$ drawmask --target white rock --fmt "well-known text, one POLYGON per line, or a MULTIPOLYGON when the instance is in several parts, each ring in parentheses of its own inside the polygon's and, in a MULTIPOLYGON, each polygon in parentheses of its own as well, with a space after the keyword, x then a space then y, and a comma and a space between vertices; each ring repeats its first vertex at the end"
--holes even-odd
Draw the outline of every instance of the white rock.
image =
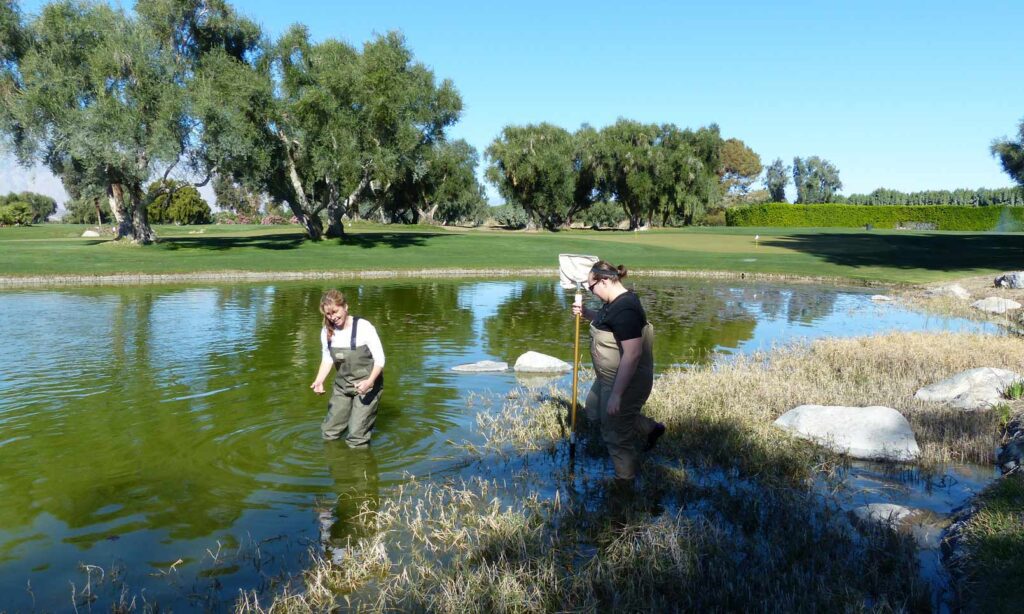
POLYGON ((859 407, 802 405, 787 412, 775 421, 775 425, 805 439, 809 439, 836 451, 856 458, 904 461, 916 459, 921 453, 908 421, 895 409, 879 406, 859 407))
POLYGON ((998 277, 994 281, 994 285, 997 287, 1001 287, 1015 289, 1024 289, 1024 271, 1006 273, 998 277))
POLYGON ((101 236, 100 233, 94 230, 86 230, 82 233, 81 237, 95 238, 101 236))
POLYGON ((970 299, 970 293, 959 284, 951 284, 932 288, 926 291, 926 295, 937 297, 951 297, 966 300, 970 299))
POLYGON ((876 295, 878 294, 870 296, 871 301, 884 302, 892 301, 895 300, 891 297, 886 295, 876 295))
POLYGON ((521 372, 557 373, 572 371, 572 365, 555 357, 532 351, 528 351, 520 356, 516 361, 514 367, 514 371, 521 372))
POLYGON ((1003 392, 1011 383, 1023 379, 1019 374, 1004 369, 983 367, 965 371, 946 379, 919 389, 914 395, 916 399, 931 402, 946 402, 960 409, 974 410, 992 407, 1002 400, 1003 392))
POLYGON ((895 504, 887 503, 873 503, 855 508, 853 512, 860 520, 865 521, 881 522, 896 525, 913 513, 913 510, 907 507, 895 504))
POLYGON ((1013 310, 1019 309, 1023 306, 1014 300, 998 297, 990 297, 973 302, 971 307, 990 313, 1001 314, 1013 310))
POLYGON ((486 360, 473 363, 459 365, 452 368, 452 371, 461 372, 493 372, 504 371, 508 369, 508 363, 504 362, 486 360))

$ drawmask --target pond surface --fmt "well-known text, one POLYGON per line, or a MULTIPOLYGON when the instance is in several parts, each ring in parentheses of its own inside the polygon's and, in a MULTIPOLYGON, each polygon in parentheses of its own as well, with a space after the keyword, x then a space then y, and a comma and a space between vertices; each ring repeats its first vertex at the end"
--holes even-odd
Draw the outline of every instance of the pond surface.
MULTIPOLYGON (((173 609, 230 608, 240 589, 271 587, 274 579, 302 568, 309 548, 319 543, 323 510, 343 521, 362 501, 414 476, 445 474, 459 466, 460 449, 450 442, 474 441, 475 408, 466 402, 474 393, 504 393, 518 384, 513 373, 457 374, 454 365, 488 359, 511 362, 530 349, 571 360, 572 345, 571 297, 549 280, 428 282, 417 280, 346 285, 352 311, 376 324, 387 352, 387 381, 371 451, 358 451, 320 440, 319 426, 327 401, 308 390, 320 358, 318 301, 328 282, 192 287, 159 287, 3 292, 0 302, 0 610, 68 610, 87 590, 107 601, 122 587, 173 609)), ((657 329, 657 369, 705 363, 730 354, 764 349, 802 337, 862 335, 891 330, 995 330, 963 320, 923 315, 889 304, 872 303, 868 291, 820 287, 639 279, 636 287, 657 329)))

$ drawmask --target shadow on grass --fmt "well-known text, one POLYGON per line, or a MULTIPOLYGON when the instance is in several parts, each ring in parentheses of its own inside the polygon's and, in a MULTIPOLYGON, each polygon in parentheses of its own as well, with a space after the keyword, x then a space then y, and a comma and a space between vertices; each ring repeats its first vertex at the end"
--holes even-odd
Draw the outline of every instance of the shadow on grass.
POLYGON ((408 233, 382 233, 348 234, 343 238, 334 240, 340 245, 349 245, 367 249, 383 246, 389 247, 394 249, 424 246, 429 238, 440 236, 445 233, 417 232, 408 233))
POLYGON ((184 248, 223 251, 245 247, 274 250, 285 250, 298 248, 307 239, 302 235, 291 233, 281 233, 250 236, 210 236, 178 237, 162 239, 160 244, 171 249, 184 248))
MULTIPOLYGON (((191 237, 178 237, 163 239, 160 243, 167 248, 174 249, 183 248, 222 251, 241 248, 252 248, 272 250, 285 250, 296 249, 309 240, 303 235, 292 233, 280 233, 251 236, 191 237)), ((348 245, 368 249, 381 246, 400 248, 425 245, 427 238, 438 236, 443 233, 367 233, 365 234, 348 234, 343 238, 330 240, 339 245, 348 245)))
POLYGON ((898 235, 890 233, 880 234, 865 232, 855 234, 825 233, 787 236, 763 242, 765 246, 780 247, 803 252, 820 257, 831 263, 852 267, 881 266, 904 269, 919 269, 948 271, 984 268, 1003 269, 1020 268, 1024 263, 1024 234, 990 234, 986 233, 947 235, 922 235, 918 234, 898 235))

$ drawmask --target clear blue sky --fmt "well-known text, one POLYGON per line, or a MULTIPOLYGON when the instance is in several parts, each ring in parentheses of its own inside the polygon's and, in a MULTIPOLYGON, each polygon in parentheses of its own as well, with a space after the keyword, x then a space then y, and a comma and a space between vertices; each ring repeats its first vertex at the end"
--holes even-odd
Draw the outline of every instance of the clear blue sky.
MULTIPOLYGON (((789 164, 794 156, 820 155, 838 166, 846 194, 886 187, 906 191, 1007 186, 1012 184, 987 149, 994 138, 1014 135, 1024 115, 1023 1, 935 2, 809 2, 605 2, 484 2, 245 0, 234 5, 275 36, 297 21, 307 25, 315 39, 338 38, 358 46, 377 33, 400 29, 418 60, 430 66, 439 78, 451 78, 461 93, 466 110, 451 135, 465 139, 482 152, 504 125, 547 121, 574 130, 584 122, 601 128, 620 117, 692 127, 718 123, 724 136, 741 138, 768 163, 779 156, 789 164)), ((30 0, 21 4, 30 14, 44 3, 30 0)))

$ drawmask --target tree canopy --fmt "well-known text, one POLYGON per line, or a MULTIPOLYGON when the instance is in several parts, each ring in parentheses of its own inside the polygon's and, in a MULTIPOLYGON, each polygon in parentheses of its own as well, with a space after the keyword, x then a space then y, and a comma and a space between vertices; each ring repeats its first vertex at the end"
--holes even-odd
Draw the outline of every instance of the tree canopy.
POLYGON ((739 139, 731 138, 722 142, 720 175, 723 193, 735 195, 745 195, 761 173, 763 169, 760 156, 739 139))
POLYGON ((36 224, 46 222, 49 217, 57 212, 57 204, 54 198, 45 195, 27 191, 19 193, 11 193, 5 196, 0 197, 0 206, 9 205, 16 203, 22 203, 28 207, 29 217, 26 223, 36 224))
POLYGON ((830 203, 838 191, 842 189, 842 184, 839 178, 839 171, 832 163, 817 156, 812 156, 805 159, 795 157, 793 163, 793 178, 797 193, 797 203, 830 203))
POLYGON ((22 164, 44 163, 75 193, 98 189, 105 191, 117 224, 117 236, 148 244, 156 238, 149 224, 143 185, 159 171, 166 175, 178 166, 195 171, 205 170, 197 133, 203 129, 191 113, 191 81, 204 56, 216 50, 238 54, 240 48, 250 48, 259 32, 255 25, 238 18, 222 0, 140 0, 133 15, 103 3, 60 0, 45 5, 37 18, 22 26, 23 52, 18 55, 16 68, 6 70, 10 93, 4 127, 22 164))
POLYGON ((447 142, 445 130, 459 118, 462 102, 451 81, 436 83, 432 71, 415 61, 402 36, 393 32, 375 38, 358 51, 342 41, 312 42, 305 27, 294 26, 275 42, 266 44, 259 55, 243 61, 223 54, 211 56, 199 77, 203 94, 197 107, 203 125, 214 127, 203 132, 209 165, 236 182, 247 185, 288 206, 313 240, 325 235, 321 214, 328 218, 327 236, 341 236, 343 216, 359 216, 361 204, 372 202, 394 216, 408 207, 430 210, 420 198, 436 191, 435 169, 442 174, 433 148, 447 142), (431 189, 419 182, 435 184, 431 189))
POLYGON ((1024 120, 1019 124, 1017 140, 1004 139, 995 141, 991 147, 992 154, 998 158, 1004 170, 1015 182, 1024 188, 1024 120))
POLYGON ((791 168, 786 165, 781 158, 776 158, 765 170, 765 176, 763 180, 764 185, 768 192, 770 200, 774 202, 786 202, 785 188, 789 181, 789 177, 791 168))

